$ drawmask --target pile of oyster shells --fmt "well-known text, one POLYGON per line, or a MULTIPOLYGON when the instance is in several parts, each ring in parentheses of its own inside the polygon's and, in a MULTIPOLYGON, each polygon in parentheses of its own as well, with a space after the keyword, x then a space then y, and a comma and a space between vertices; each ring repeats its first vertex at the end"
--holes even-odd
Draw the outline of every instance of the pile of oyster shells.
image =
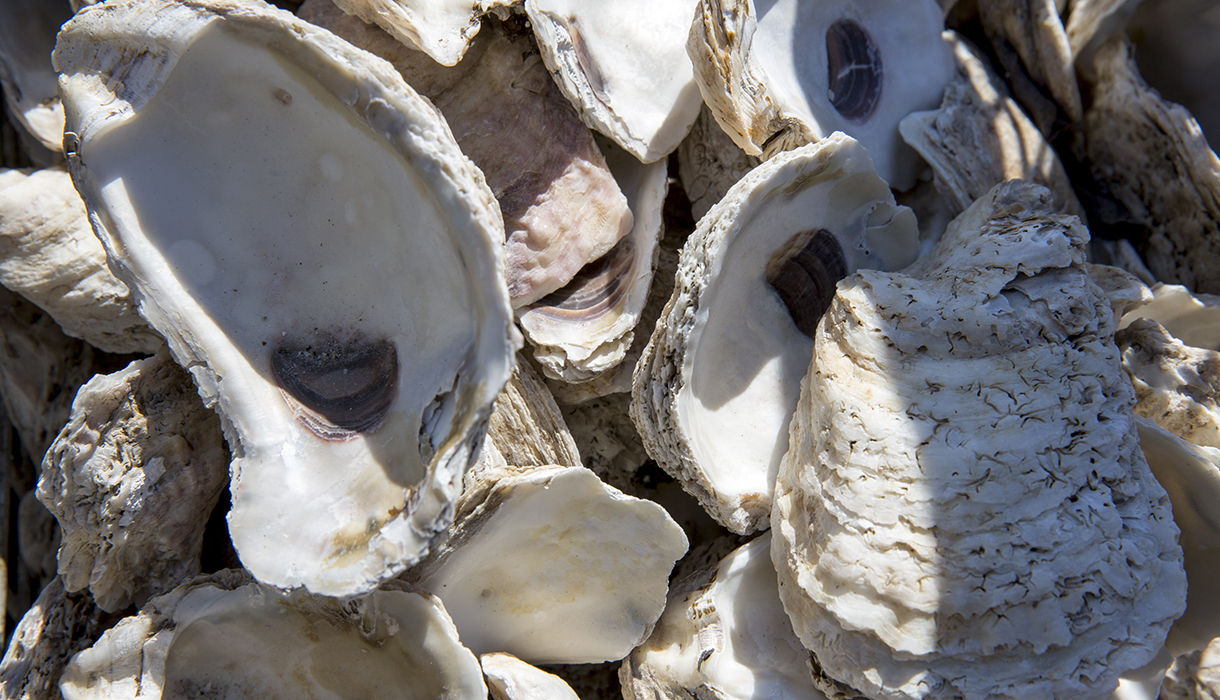
POLYGON ((1220 2, 1212 0, 308 0, 272 6, 257 0, 8 0, 0 6, 0 370, 5 653, 0 668, 0 698, 345 697, 719 699, 1220 698, 1220 163, 1207 138, 1220 139, 1220 2))

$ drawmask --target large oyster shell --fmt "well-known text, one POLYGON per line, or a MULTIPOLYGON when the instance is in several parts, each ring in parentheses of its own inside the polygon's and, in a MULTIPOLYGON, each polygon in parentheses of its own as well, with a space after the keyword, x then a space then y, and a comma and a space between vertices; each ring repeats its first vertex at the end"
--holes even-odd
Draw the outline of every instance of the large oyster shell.
POLYGON ((1133 396, 1113 340, 1113 310, 1083 266, 1087 233, 1074 218, 1057 216, 1048 191, 1020 180, 999 185, 954 221, 934 252, 899 274, 863 271, 844 281, 818 330, 815 358, 805 381, 776 490, 772 547, 782 599, 800 637, 836 691, 841 683, 876 698, 1057 697, 1105 698, 1117 685, 1119 674, 1144 666, 1158 654, 1171 624, 1185 607, 1185 575, 1167 495, 1146 465, 1133 429, 1133 396))
POLYGON ((896 206, 888 187, 874 172, 863 146, 838 132, 821 141, 772 157, 740 181, 701 221, 683 249, 675 289, 636 368, 631 414, 650 455, 688 490, 722 524, 740 535, 766 526, 775 474, 787 445, 787 426, 813 346, 811 332, 838 278, 860 268, 898 269, 914 261, 918 244, 915 218, 908 208, 896 206))
POLYGON ((141 312, 167 339, 177 361, 191 369, 205 402, 219 410, 232 450, 230 532, 243 564, 264 582, 339 595, 364 591, 416 561, 446 527, 466 469, 475 458, 492 402, 510 372, 514 340, 504 278, 499 210, 479 171, 461 154, 436 109, 410 89, 390 65, 280 10, 230 0, 183 2, 129 0, 90 7, 63 28, 55 54, 67 112, 70 168, 115 270, 141 300, 141 312))

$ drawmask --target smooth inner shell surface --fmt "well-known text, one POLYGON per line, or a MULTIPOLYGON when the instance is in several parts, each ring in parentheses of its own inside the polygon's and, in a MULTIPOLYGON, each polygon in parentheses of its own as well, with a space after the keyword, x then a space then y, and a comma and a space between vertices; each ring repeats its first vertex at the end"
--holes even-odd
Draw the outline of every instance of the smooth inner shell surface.
MULTIPOLYGON (((132 116, 81 134, 79 186, 104 230, 108 250, 136 282, 152 324, 168 336, 179 362, 192 364, 203 395, 218 394, 218 408, 237 438, 230 530, 244 564, 264 581, 339 595, 357 592, 416 558, 439 529, 446 496, 469 456, 468 434, 485 415, 510 363, 507 303, 495 237, 502 236, 490 192, 472 177, 473 167, 436 133, 440 119, 385 67, 367 84, 352 81, 353 64, 333 63, 327 53, 355 50, 313 28, 326 48, 211 17, 197 34, 181 38, 187 45, 163 81, 132 116)), ((89 76, 68 76, 68 94, 81 100, 88 129, 89 76)))

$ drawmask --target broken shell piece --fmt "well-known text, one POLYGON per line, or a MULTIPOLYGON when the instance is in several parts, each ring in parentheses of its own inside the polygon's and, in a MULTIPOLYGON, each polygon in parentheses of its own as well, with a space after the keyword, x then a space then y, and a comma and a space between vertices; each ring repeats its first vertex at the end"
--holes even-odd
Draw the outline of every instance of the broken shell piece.
POLYGON ((1144 462, 1132 425, 1133 394, 1121 367, 1110 304, 1083 268, 1087 232, 1074 217, 1057 215, 1050 191, 1018 180, 999 185, 956 219, 934 251, 900 273, 862 271, 843 281, 818 333, 816 351, 792 424, 790 446, 777 481, 771 533, 781 598, 799 636, 826 677, 873 698, 1062 697, 1104 698, 1114 690, 1121 673, 1147 665, 1160 651, 1171 624, 1186 607, 1186 576, 1168 497, 1144 462))
POLYGON ((850 134, 868 150, 879 175, 898 191, 914 185, 921 164, 918 155, 900 138, 897 123, 913 111, 935 108, 954 69, 949 47, 941 40, 942 12, 935 0, 889 0, 867 3, 782 0, 768 4, 759 16, 750 0, 701 0, 687 44, 703 98, 721 126, 747 154, 768 156, 824 137, 837 130, 850 134))
POLYGON ((1134 275, 1118 267, 1089 263, 1087 267, 1090 279, 1100 288, 1109 300, 1116 322, 1126 314, 1152 301, 1154 297, 1150 288, 1134 275))
POLYGON ((0 184, 0 284, 30 300, 51 315, 67 335, 85 340, 101 350, 114 353, 153 353, 164 342, 138 314, 127 286, 114 277, 107 267, 105 251, 91 229, 86 210, 65 169, 50 168, 14 177, 11 170, 0 184))
POLYGON ((1154 299, 1122 316, 1120 327, 1128 326, 1137 318, 1149 318, 1164 326, 1173 336, 1189 346, 1220 351, 1220 296, 1204 294, 1194 295, 1181 285, 1156 284, 1152 289, 1154 299))
POLYGON ((702 218, 711 207, 721 200, 731 187, 760 162, 757 157, 748 155, 737 146, 716 121, 709 109, 705 105, 687 137, 678 148, 679 175, 684 189, 691 202, 692 216, 697 221, 702 218))
POLYGON ((489 423, 488 438, 507 462, 517 466, 541 466, 551 464, 577 466, 581 464, 579 451, 559 409, 546 386, 525 361, 518 360, 510 379, 496 399, 489 423))
POLYGON ((346 601, 312 596, 300 589, 287 594, 253 581, 245 571, 225 570, 211 576, 197 578, 150 602, 138 616, 127 618, 106 633, 92 647, 76 655, 64 671, 60 686, 66 700, 194 697, 327 698, 333 697, 434 698, 441 700, 486 700, 486 690, 477 660, 459 641, 450 619, 436 599, 393 580, 364 596, 346 601))
POLYGON ((1162 427, 1197 445, 1220 448, 1220 352, 1187 346, 1169 334, 1163 326, 1149 319, 1138 319, 1117 333, 1116 339, 1123 352, 1123 367, 1132 378, 1137 400, 1135 413, 1154 421, 1162 427))
POLYGON ((54 152, 62 151, 64 115, 58 95, 56 74, 50 59, 59 27, 72 16, 73 11, 67 0, 6 0, 0 7, 0 84, 11 112, 42 145, 54 152))
POLYGON ((664 608, 668 574, 688 547, 687 538, 662 507, 650 501, 629 497, 601 482, 594 473, 582 467, 509 467, 505 470, 478 472, 462 497, 448 539, 404 576, 444 600, 465 645, 478 654, 502 650, 530 663, 595 663, 620 659, 646 638, 664 608))
POLYGON ((480 656, 480 662, 488 683, 489 696, 495 700, 579 700, 578 696, 562 678, 546 672, 505 653, 491 653, 480 656))
POLYGON ((1005 90, 974 48, 954 32, 946 32, 946 40, 952 45, 957 65, 957 76, 946 87, 939 110, 912 113, 900 121, 901 136, 933 167, 938 188, 948 201, 955 216, 1001 181, 1020 178, 1051 188, 1061 212, 1086 218, 1057 154, 1037 128, 1005 90))
POLYGON ((585 265, 604 255, 632 230, 632 211, 590 132, 558 90, 528 36, 509 34, 501 23, 491 22, 462 63, 452 68, 442 68, 423 55, 400 45, 376 28, 338 11, 328 0, 311 0, 302 7, 302 17, 393 63, 408 83, 426 95, 442 111, 461 149, 480 168, 499 203, 505 221, 507 281, 514 308, 534 303, 569 283, 585 265))
POLYGON ((15 629, 0 666, 0 696, 12 700, 60 700, 61 696, 57 686, 62 672, 72 655, 90 646, 117 621, 119 616, 107 613, 96 606, 88 593, 67 593, 59 578, 54 578, 39 594, 35 603, 24 615, 15 629))
POLYGON ((1179 655, 1203 648, 1220 635, 1220 599, 1213 593, 1220 588, 1220 454, 1219 449, 1194 445, 1143 417, 1136 417, 1140 444, 1157 481, 1166 489, 1172 502, 1174 520, 1181 531, 1180 541, 1185 557, 1185 568, 1189 584, 1185 613, 1175 622, 1165 643, 1171 654, 1179 655))
MULTIPOLYGON (((1001 62, 1009 73, 1028 76, 1039 89, 1048 92, 1072 124, 1079 123, 1083 114, 1082 103, 1073 65, 1073 54, 1055 0, 978 0, 979 15, 986 33, 994 45, 1001 62), (1019 58, 1019 65, 1012 59, 1019 58)), ((1043 133, 1049 135, 1047 128, 1051 125, 1035 119, 1043 133)), ((1017 96, 1025 101, 1023 93, 1018 89, 1017 96)), ((1028 103, 1026 109, 1034 109, 1028 103)))
POLYGON ((773 157, 741 180, 700 222, 683 249, 675 290, 636 368, 631 415, 650 455, 691 493, 717 521, 739 535, 766 528, 775 475, 787 446, 788 422, 797 400, 798 386, 813 353, 813 332, 838 280, 860 268, 895 270, 913 262, 918 248, 917 224, 909 209, 896 206, 888 186, 874 173, 864 147, 838 132, 821 141, 773 157))
POLYGON ((702 102, 686 47, 695 0, 601 0, 595 3, 578 0, 525 0, 525 10, 531 22, 546 64, 564 93, 581 113, 583 120, 646 164, 658 161, 677 148, 699 114, 702 102))
POLYGON ((205 523, 227 481, 229 461, 217 417, 202 405, 190 376, 165 355, 134 362, 118 373, 96 376, 77 393, 71 418, 43 461, 37 496, 58 519, 64 534, 59 553, 59 570, 66 590, 77 591, 87 587, 101 608, 114 612, 133 604, 140 606, 151 596, 166 592, 199 571, 199 557, 205 523))
POLYGON ((283 11, 237 1, 180 2, 107 2, 80 12, 61 32, 56 54, 70 130, 77 135, 68 163, 116 272, 141 299, 141 311, 167 339, 177 361, 190 369, 206 402, 219 412, 232 450, 230 532, 243 564, 263 582, 340 596, 366 591, 418 560, 447 527, 465 470, 473 463, 495 397, 510 374, 515 337, 503 274, 502 227, 498 208, 480 173, 459 151, 437 110, 408 87, 390 65, 283 11))
POLYGON ((700 576, 680 585, 671 593, 666 609, 649 639, 625 659, 620 674, 625 697, 634 700, 668 699, 679 700, 695 697, 711 697, 726 700, 749 700, 753 698, 789 698, 793 700, 827 700, 815 687, 807 661, 810 654, 797 639, 779 598, 778 585, 770 556, 771 534, 767 532, 733 552, 700 576))
POLYGON ((357 16, 366 22, 376 24, 407 46, 413 46, 426 53, 435 61, 446 66, 456 65, 463 57, 480 28, 480 18, 494 8, 511 6, 517 0, 335 0, 336 4, 346 12, 357 16))
POLYGON ((1211 641, 1206 648, 1182 655, 1175 659, 1165 678, 1160 695, 1161 700, 1220 700, 1220 638, 1211 641))
POLYGON ((1114 35, 1122 32, 1141 0, 1073 0, 1067 19, 1065 30, 1072 56, 1078 67, 1087 69, 1091 67, 1093 54, 1099 46, 1105 43, 1114 35))
POLYGON ((662 213, 667 187, 667 164, 662 162, 645 165, 615 146, 606 144, 607 163, 627 198, 634 225, 631 232, 600 258, 585 265, 568 284, 518 312, 518 319, 528 342, 533 346, 533 356, 548 377, 571 383, 585 383, 613 369, 622 362, 634 338, 634 331, 648 298, 662 225, 662 213))
POLYGON ((1094 62, 1097 78, 1093 102, 1085 117, 1087 151, 1094 178, 1107 194, 1129 212, 1130 223, 1147 229, 1150 237, 1145 255, 1150 271, 1162 282, 1183 285, 1196 292, 1220 294, 1220 162, 1188 110, 1164 100, 1141 80, 1133 58, 1133 44, 1120 36, 1098 49, 1094 62))

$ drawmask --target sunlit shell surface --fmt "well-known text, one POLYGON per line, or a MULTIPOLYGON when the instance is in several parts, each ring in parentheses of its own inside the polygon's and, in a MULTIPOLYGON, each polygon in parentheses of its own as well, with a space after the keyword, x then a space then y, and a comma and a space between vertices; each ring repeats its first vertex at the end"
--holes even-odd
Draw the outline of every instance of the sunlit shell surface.
POLYGON ((1053 697, 1104 698, 1116 687, 1119 675, 1153 661, 1186 601, 1182 553, 1168 498, 1142 457, 1131 414, 1134 397, 1114 341, 1113 310, 1083 267, 1087 231, 1073 218, 1056 215, 1049 191, 1019 180, 999 185, 954 221, 934 251, 900 273, 863 271, 843 281, 817 332, 815 356, 802 391, 776 488, 772 553, 780 580, 780 596, 799 636, 828 680, 826 689, 856 688, 870 698, 1053 697))
POLYGON ((477 169, 460 152, 435 108, 410 90, 390 65, 280 10, 238 2, 149 2, 114 2, 85 9, 62 31, 56 53, 71 136, 68 162, 113 266, 141 300, 141 312, 167 339, 177 361, 190 369, 206 402, 220 413, 232 451, 230 532, 243 564, 264 582, 338 595, 364 592, 419 558, 446 527, 466 469, 473 460, 494 398, 510 374, 514 341, 501 257, 503 230, 498 208, 477 169))

